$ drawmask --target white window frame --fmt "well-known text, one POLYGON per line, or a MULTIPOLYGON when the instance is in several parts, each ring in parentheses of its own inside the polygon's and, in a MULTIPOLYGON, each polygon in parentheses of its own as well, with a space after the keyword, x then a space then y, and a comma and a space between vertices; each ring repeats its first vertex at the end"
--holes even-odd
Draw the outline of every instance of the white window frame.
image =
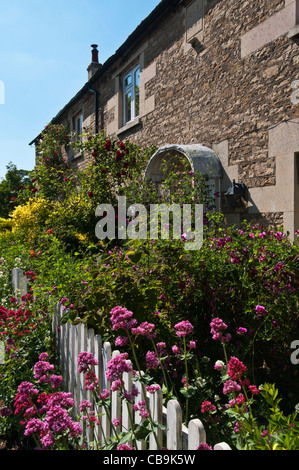
POLYGON ((140 115, 140 74, 141 68, 139 64, 138 64, 129 71, 129 72, 124 75, 122 85, 123 83, 122 92, 123 118, 123 127, 128 123, 133 121, 140 115), (127 115, 128 110, 127 107, 127 96, 131 93, 131 109, 129 115, 127 115), (138 72, 138 85, 136 78, 138 72), (139 99, 139 102, 137 104, 137 95, 139 99), (137 94, 137 86, 138 88, 139 96, 137 94))
POLYGON ((73 120, 73 129, 75 136, 74 135, 75 141, 76 141, 80 140, 83 132, 83 114, 81 111, 81 113, 75 116, 73 120))

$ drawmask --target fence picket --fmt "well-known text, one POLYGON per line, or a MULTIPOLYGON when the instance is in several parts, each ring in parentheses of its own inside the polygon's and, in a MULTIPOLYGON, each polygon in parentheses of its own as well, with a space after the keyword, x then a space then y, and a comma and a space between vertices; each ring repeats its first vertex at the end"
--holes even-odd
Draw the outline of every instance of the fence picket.
POLYGON ((179 404, 176 400, 170 400, 167 404, 167 449, 172 450, 182 450, 182 412, 181 408, 179 404))
MULTIPOLYGON (((121 398, 117 390, 111 392, 111 419, 118 419, 122 417, 122 405, 121 398)), ((121 424, 115 428, 116 432, 120 432, 122 427, 121 424)), ((119 353, 119 351, 113 351, 112 356, 113 357, 117 356, 119 353)), ((112 429, 111 433, 113 437, 114 433, 115 434, 112 429)))
MULTIPOLYGON (((150 394, 149 399, 149 406, 151 414, 153 421, 163 426, 163 401, 162 390, 160 389, 153 394, 150 394)), ((158 428, 155 433, 155 435, 151 434, 150 433, 149 444, 151 450, 158 450, 163 447, 163 432, 161 428, 158 428)))
MULTIPOLYGON (((103 346, 102 355, 102 371, 103 369, 102 378, 102 387, 103 391, 105 389, 109 391, 111 390, 110 382, 107 380, 105 372, 107 369, 107 365, 110 360, 112 356, 111 346, 109 342, 105 342, 103 346)), ((106 412, 102 417, 102 423, 103 433, 108 440, 111 435, 111 431, 109 418, 108 418, 106 412)))
MULTIPOLYGON (((138 403, 146 400, 146 395, 145 390, 140 381, 136 381, 135 384, 138 391, 138 396, 135 397, 135 404, 138 405, 138 403)), ((136 424, 141 424, 142 422, 142 418, 139 412, 140 411, 135 411, 134 414, 134 419, 136 424)), ((144 450, 148 447, 145 441, 139 441, 138 440, 137 445, 138 450, 144 450)), ((141 376, 145 374, 141 370, 141 376)))
MULTIPOLYGON (((122 410, 122 427, 123 431, 130 429, 133 423, 131 422, 133 417, 133 404, 131 403, 127 403, 129 404, 124 404, 122 410)), ((133 374, 131 370, 129 373, 125 372, 123 375, 124 386, 126 391, 131 392, 133 383, 132 378, 133 380, 133 374)), ((131 361, 128 361, 131 366, 133 366, 132 365, 131 361)))
POLYGON ((195 450, 200 444, 201 443, 206 443, 206 432, 204 428, 203 423, 198 419, 194 419, 189 422, 188 427, 188 450, 195 450))

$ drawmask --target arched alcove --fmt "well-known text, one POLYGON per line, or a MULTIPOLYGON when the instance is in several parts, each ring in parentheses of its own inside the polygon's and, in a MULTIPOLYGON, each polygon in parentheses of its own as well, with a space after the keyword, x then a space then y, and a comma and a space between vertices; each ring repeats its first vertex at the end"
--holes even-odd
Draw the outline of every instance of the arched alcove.
MULTIPOLYGON (((149 161, 145 173, 145 178, 151 179, 155 183, 159 184, 163 183, 165 176, 163 168, 163 162, 168 162, 175 165, 176 158, 178 161, 180 157, 185 157, 189 163, 190 168, 193 172, 197 171, 208 176, 208 183, 211 189, 212 194, 217 193, 221 194, 221 181, 223 174, 223 169, 220 160, 212 149, 198 144, 192 144, 190 145, 167 145, 159 148, 153 155, 149 161)), ((220 200, 218 205, 220 205, 220 200)))

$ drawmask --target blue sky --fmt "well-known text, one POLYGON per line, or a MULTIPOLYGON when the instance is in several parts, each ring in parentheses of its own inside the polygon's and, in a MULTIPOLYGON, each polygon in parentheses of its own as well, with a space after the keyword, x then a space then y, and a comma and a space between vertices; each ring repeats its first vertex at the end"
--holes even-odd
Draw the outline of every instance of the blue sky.
POLYGON ((54 0, 47 2, 40 0, 0 0, 0 175, 0 179, 5 176, 7 164, 11 161, 20 169, 32 170, 34 166, 34 147, 28 145, 87 81, 87 67, 91 60, 91 44, 95 43, 99 45, 99 60, 102 64, 115 52, 140 23, 160 2, 160 0, 54 0), (1 95, 4 84, 4 101, 1 95))

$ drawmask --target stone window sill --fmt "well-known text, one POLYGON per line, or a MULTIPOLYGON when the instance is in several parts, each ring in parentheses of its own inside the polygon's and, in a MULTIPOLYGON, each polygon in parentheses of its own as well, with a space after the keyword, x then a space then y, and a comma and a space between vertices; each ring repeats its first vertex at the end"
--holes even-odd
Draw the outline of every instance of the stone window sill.
POLYGON ((129 122, 124 126, 119 129, 117 133, 119 135, 127 131, 140 124, 141 120, 139 116, 132 121, 129 122))
POLYGON ((297 25, 288 32, 288 38, 293 39, 296 37, 298 37, 299 33, 299 24, 297 25))

